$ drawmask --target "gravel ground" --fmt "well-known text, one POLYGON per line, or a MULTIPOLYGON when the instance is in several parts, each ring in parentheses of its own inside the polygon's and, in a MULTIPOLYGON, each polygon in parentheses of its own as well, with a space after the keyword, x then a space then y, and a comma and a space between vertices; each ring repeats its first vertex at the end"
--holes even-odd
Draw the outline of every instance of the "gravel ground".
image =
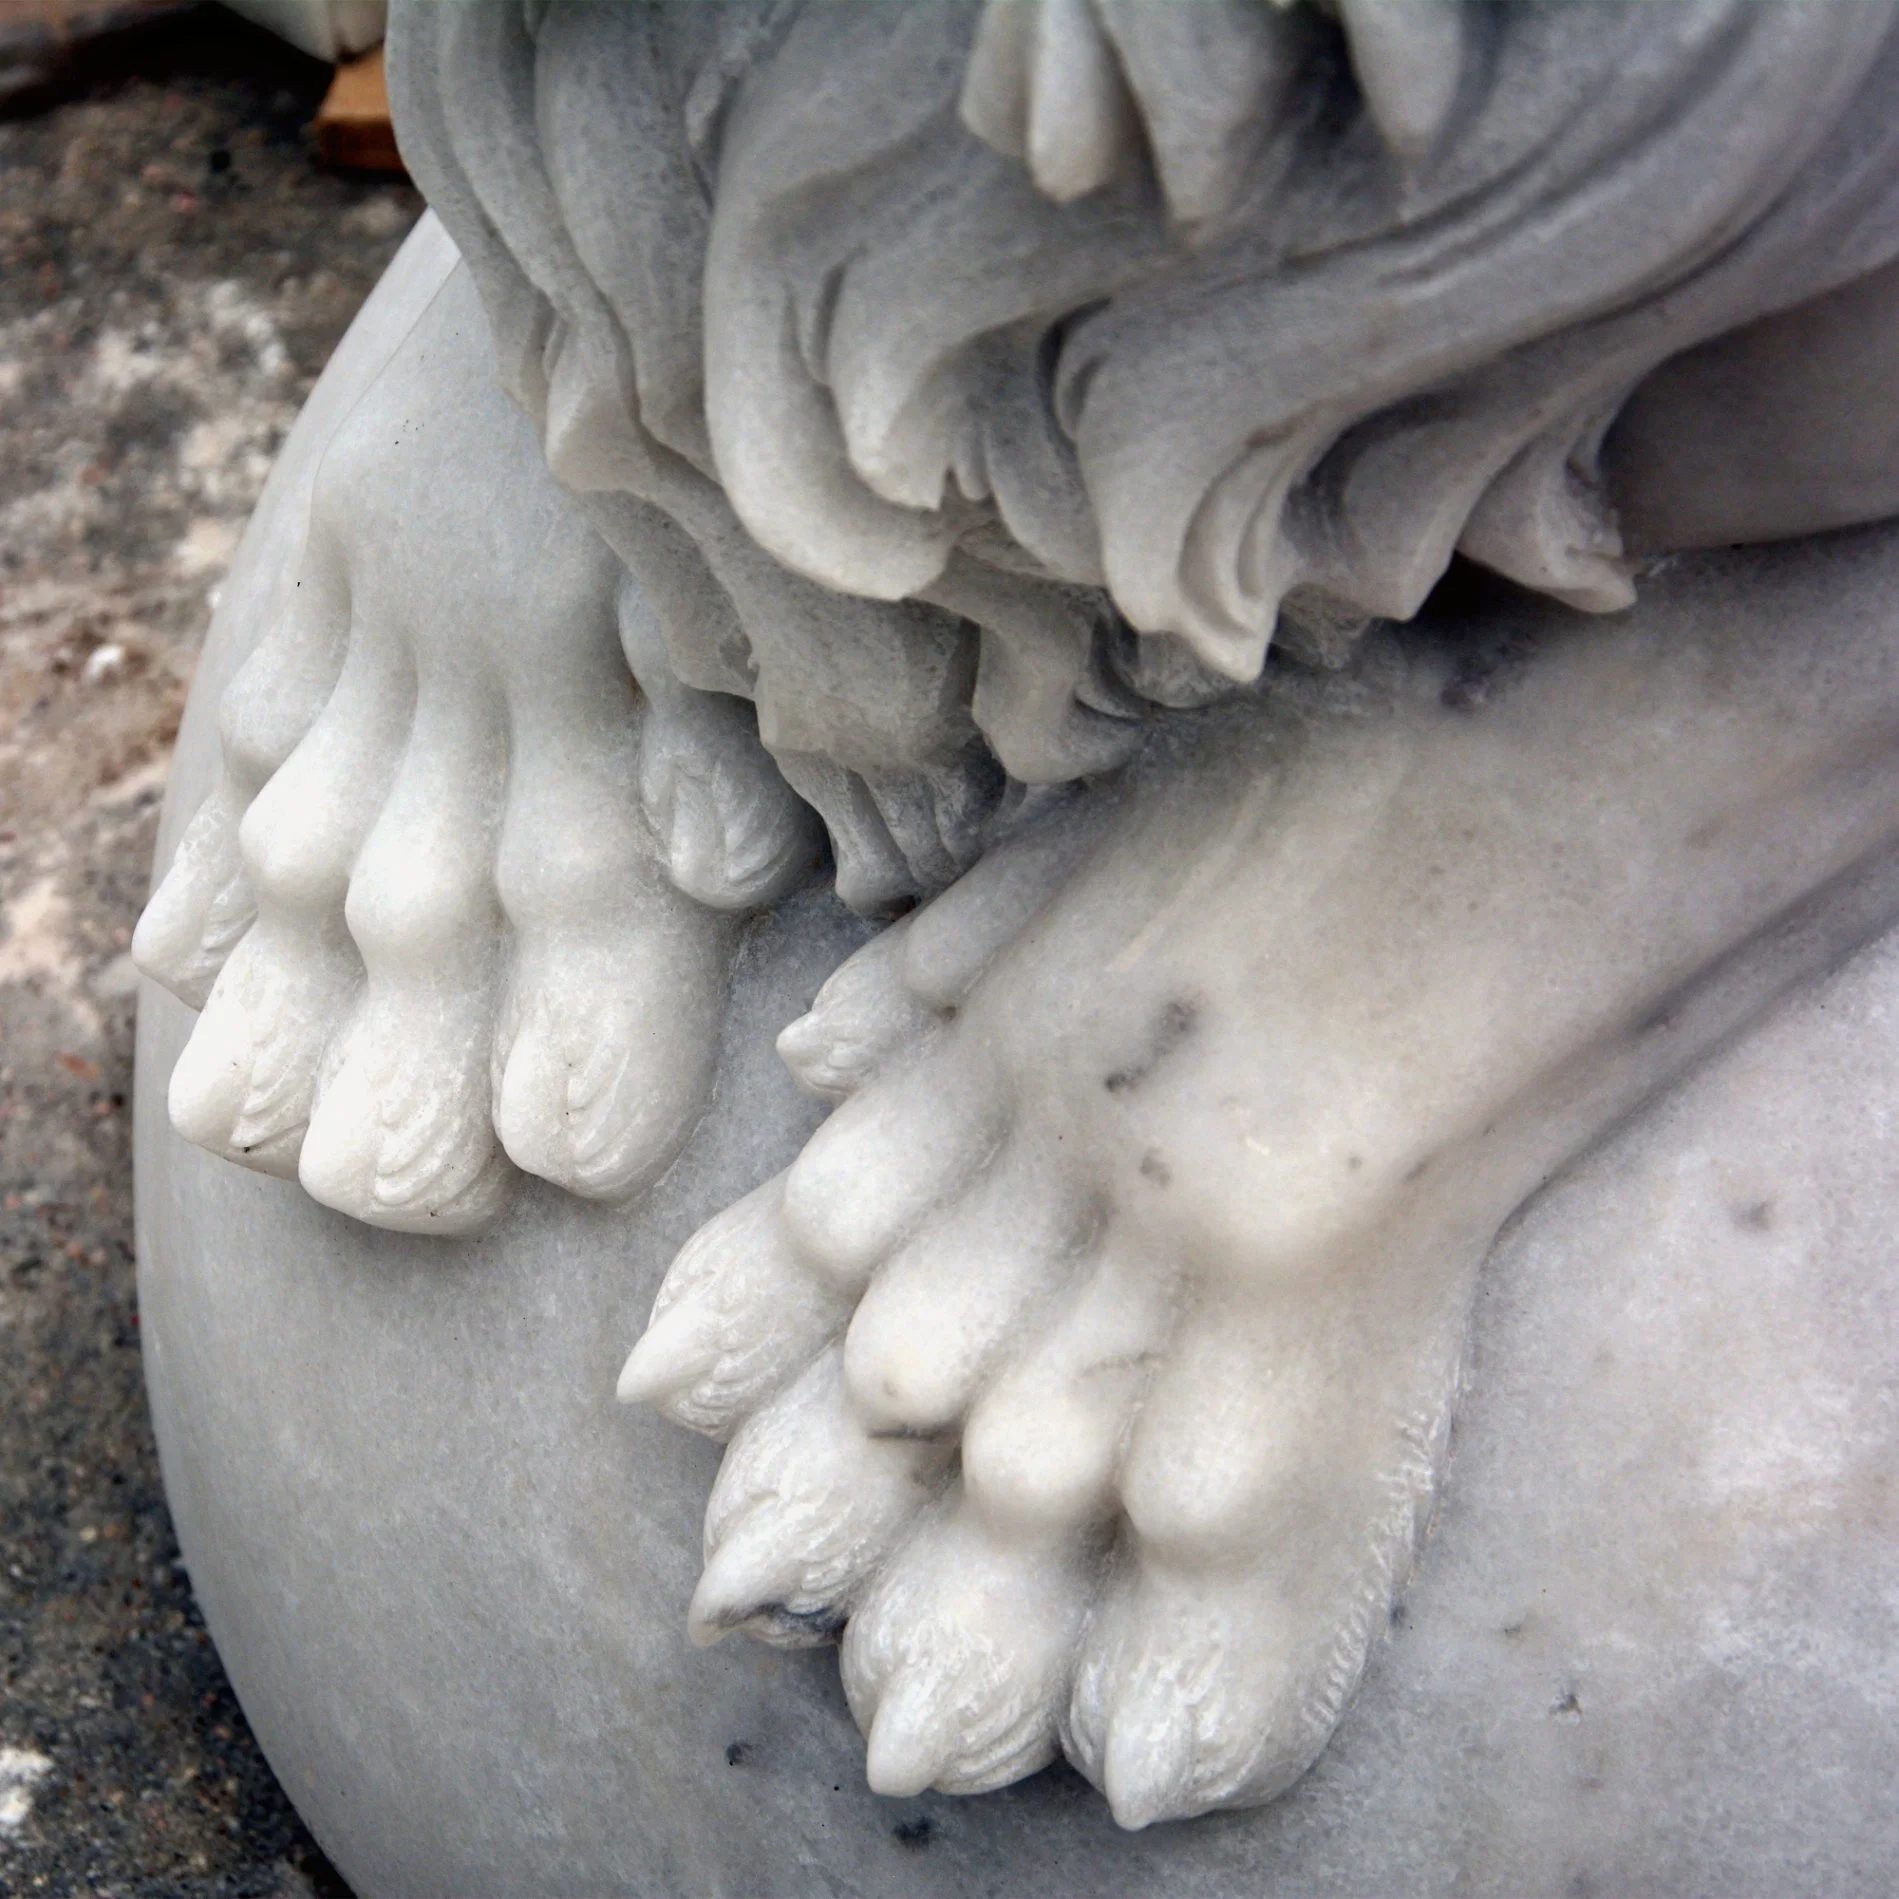
POLYGON ((10 102, 0 127, 0 1894, 297 1895, 346 1892, 280 1792, 241 1715, 193 1603, 162 1496, 140 1373, 133 1261, 129 1127, 134 981, 125 949, 144 893, 171 742, 214 591, 279 442, 335 341, 421 208, 406 185, 326 175, 314 166, 307 126, 328 74, 208 8, 95 48, 49 88, 10 102))

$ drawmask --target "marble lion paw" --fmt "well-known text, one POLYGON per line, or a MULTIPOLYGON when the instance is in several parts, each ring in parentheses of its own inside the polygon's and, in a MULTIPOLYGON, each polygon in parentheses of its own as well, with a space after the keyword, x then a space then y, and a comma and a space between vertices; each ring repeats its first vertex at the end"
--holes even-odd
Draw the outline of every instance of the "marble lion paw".
POLYGON ((1717 617, 1704 632, 1517 630, 1519 673, 1475 710, 1460 689, 1473 649, 1429 634, 1370 644, 1352 677, 1279 686, 1019 829, 954 886, 846 962, 779 1044, 796 1071, 839 1104, 787 1171, 699 1230, 670 1269, 620 1390, 726 1439, 689 1626, 701 1642, 740 1628, 781 1644, 841 1637, 843 1679, 879 1792, 981 1792, 1067 1754, 1128 1827, 1273 1798, 1322 1750, 1389 1617, 1430 1514, 1479 1268, 1503 1222, 1588 1143, 1800 983, 1889 926, 1892 760, 1831 725, 1849 675, 1859 704, 1889 705, 1890 642, 1867 642, 1864 674, 1812 673, 1799 655, 1717 617), (1714 653, 1740 684, 1711 704, 1704 688, 1714 653), (1723 866, 1709 840, 1746 838, 1723 866))
POLYGON ((740 1629, 784 1646, 841 1638, 843 1678, 878 1792, 984 1792, 1068 1755, 1129 1827, 1270 1798, 1304 1771, 1328 1739, 1408 1568, 1442 1452, 1469 1288, 1485 1242, 1404 1181, 1401 1143, 1331 1154, 1338 1117, 1306 1118, 1298 1087, 1273 1083, 1263 1021, 1197 929, 1200 961, 1154 939, 1156 909, 1127 901, 1126 874, 1063 881, 1076 847, 1061 827, 988 857, 970 878, 846 962, 779 1047, 808 1084, 842 1103, 793 1166, 695 1234, 669 1273, 619 1390, 730 1444, 706 1514, 706 1565, 689 1613, 697 1642, 740 1629))
POLYGON ((733 924, 680 890, 643 809, 661 755, 670 780, 699 786, 693 887, 735 908, 804 868, 784 836, 794 798, 761 813, 760 771, 706 756, 709 744, 741 750, 743 732, 672 733, 635 690, 620 640, 628 577, 545 474, 531 430, 491 385, 483 326, 464 276, 452 281, 325 450, 291 603, 232 682, 221 707, 225 775, 190 827, 136 935, 140 966, 203 1012, 169 1086, 173 1124, 194 1142, 252 1167, 297 1179, 319 1200, 376 1225, 448 1235, 478 1229, 500 1212, 523 1169, 587 1197, 622 1197, 652 1180, 684 1142, 708 1090, 733 924), (745 805, 741 821, 719 815, 724 790, 745 805))

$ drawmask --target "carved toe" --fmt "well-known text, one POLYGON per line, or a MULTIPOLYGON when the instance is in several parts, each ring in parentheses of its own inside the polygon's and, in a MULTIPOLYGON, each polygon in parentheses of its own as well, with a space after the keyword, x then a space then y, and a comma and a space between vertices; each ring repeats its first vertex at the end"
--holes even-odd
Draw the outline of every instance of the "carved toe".
POLYGON ((173 1126, 185 1138, 241 1165, 280 1176, 295 1177, 330 1024, 347 1007, 361 969, 341 934, 311 933, 280 921, 266 921, 245 935, 222 971, 171 1076, 167 1103, 173 1126))
POLYGON ((806 1269, 790 1247, 780 1216, 783 1176, 768 1182, 691 1237, 667 1274, 646 1332, 626 1362, 617 1387, 621 1402, 650 1402, 678 1421, 715 1437, 724 1437, 807 1367, 841 1331, 851 1311, 845 1298, 806 1269))
POLYGON ((709 1504, 706 1529, 707 1567, 688 1622, 694 1640, 704 1644, 740 1627, 766 1640, 797 1647, 835 1638, 860 1596, 920 1513, 939 1492, 953 1460, 953 1446, 922 1440, 872 1436, 864 1430, 845 1397, 839 1351, 827 1350, 789 1389, 754 1415, 732 1438, 709 1504))
POLYGON ((1092 1586, 1091 1554, 1061 1541, 1029 1543, 992 1534, 959 1493, 953 1493, 893 1558, 847 1626, 840 1660, 853 1713, 868 1736, 867 1774, 875 1792, 911 1796, 931 1787, 954 1793, 986 1792, 1041 1769, 1059 1754, 1058 1720, 1066 1701, 1073 1657, 1092 1586))
POLYGON ((139 920, 130 949, 138 968, 194 1009, 203 1010, 217 976, 236 944, 256 918, 256 903, 243 867, 238 830, 246 803, 229 778, 223 780, 193 817, 164 876, 139 920))

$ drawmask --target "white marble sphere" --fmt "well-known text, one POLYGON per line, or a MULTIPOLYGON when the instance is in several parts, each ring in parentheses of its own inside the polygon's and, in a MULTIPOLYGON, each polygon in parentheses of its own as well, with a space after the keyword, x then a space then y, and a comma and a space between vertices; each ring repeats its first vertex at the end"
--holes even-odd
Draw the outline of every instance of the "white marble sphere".
MULTIPOLYGON (((703 1220, 792 1159, 819 1118, 770 1048, 865 928, 826 895, 805 895, 754 921, 740 959, 711 1109, 679 1163, 630 1208, 588 1205, 534 1182, 488 1234, 447 1241, 373 1230, 185 1144, 167 1125, 164 1087, 191 1023, 184 1006, 149 985, 141 1002, 138 1120, 140 1312, 170 1506, 211 1631, 270 1760, 325 1848, 361 1894, 1271 1894, 1873 1891, 1899 1866, 1898 1318, 1890 1242, 1899 1141, 1899 938, 1887 937, 1779 1008, 1556 1179, 1506 1230, 1485 1268, 1433 1536, 1332 1744, 1292 1791, 1266 1807, 1128 1833, 1065 1766, 982 1797, 877 1798, 829 1654, 688 1645, 684 1627, 718 1448, 612 1396, 672 1252, 703 1220)), ((257 624, 299 475, 295 438, 228 585, 183 733, 158 857, 164 863, 216 770, 215 703, 257 624)), ((1888 560, 1889 529, 1832 548, 1734 556, 1810 598, 1834 558, 1888 560)))

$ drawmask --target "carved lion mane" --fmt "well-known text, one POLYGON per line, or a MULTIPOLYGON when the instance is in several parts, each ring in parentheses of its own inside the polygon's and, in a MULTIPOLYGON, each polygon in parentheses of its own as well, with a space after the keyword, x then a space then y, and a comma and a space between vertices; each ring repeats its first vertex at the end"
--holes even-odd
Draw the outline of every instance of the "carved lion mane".
POLYGON ((1411 617, 1456 553, 1588 611, 1627 604, 1631 571, 1597 477, 1597 448, 1628 394, 1665 357, 1899 256, 1899 35, 1888 7, 1719 1, 1480 5, 1458 0, 1339 0, 1332 10, 1240 0, 738 0, 716 6, 513 0, 493 7, 398 6, 389 44, 405 154, 480 282, 508 389, 542 426, 547 458, 645 589, 678 682, 754 701, 765 745, 831 829, 846 899, 876 911, 945 885, 975 857, 1006 786, 1063 783, 1125 758, 1147 705, 1194 705, 1257 678, 1275 634, 1299 657, 1337 659, 1367 619, 1411 617))

